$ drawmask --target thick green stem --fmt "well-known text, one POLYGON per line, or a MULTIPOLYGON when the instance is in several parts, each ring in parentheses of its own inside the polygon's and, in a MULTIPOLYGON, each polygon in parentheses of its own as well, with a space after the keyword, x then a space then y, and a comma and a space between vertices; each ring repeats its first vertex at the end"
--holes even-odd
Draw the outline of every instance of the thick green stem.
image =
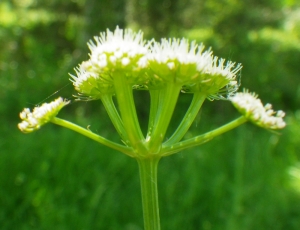
POLYGON ((170 84, 168 85, 167 85, 163 92, 163 93, 164 94, 159 96, 159 107, 157 111, 155 123, 153 130, 151 134, 149 139, 147 139, 148 143, 148 150, 153 153, 157 153, 159 152, 168 127, 170 122, 177 102, 181 87, 180 85, 170 84))
POLYGON ((187 140, 171 145, 166 145, 164 144, 162 149, 161 152, 161 156, 167 156, 188 148, 200 145, 207 142, 215 137, 220 135, 237 127, 241 125, 246 122, 247 122, 247 119, 243 116, 241 116, 233 121, 222 126, 216 129, 206 133, 187 140))
POLYGON ((151 137, 152 132, 155 125, 157 111, 159 106, 159 99, 160 91, 158 90, 149 90, 150 96, 150 109, 149 120, 147 134, 146 140, 151 137))
POLYGON ((140 178, 141 187, 142 201, 144 221, 144 230, 160 230, 159 204, 158 202, 157 179, 157 169, 160 158, 155 157, 151 158, 137 159, 137 161, 139 166, 140 178))
POLYGON ((177 129, 174 133, 168 140, 165 144, 167 145, 175 143, 181 140, 184 136, 192 124, 196 117, 206 97, 206 95, 204 95, 201 93, 195 93, 193 97, 193 99, 190 105, 188 110, 185 115, 177 129))
POLYGON ((113 79, 114 77, 114 84, 116 91, 116 95, 118 103, 119 108, 125 129, 132 147, 138 151, 136 152, 144 152, 143 141, 144 143, 144 137, 141 130, 137 115, 134 101, 133 97, 132 86, 128 83, 125 75, 121 72, 114 72, 113 79))
POLYGON ((111 95, 104 94, 101 98, 101 100, 116 130, 121 138, 126 144, 127 145, 129 145, 129 141, 128 139, 127 132, 126 132, 122 121, 116 108, 111 95))
POLYGON ((131 157, 133 157, 133 150, 130 148, 111 141, 105 138, 98 135, 87 129, 81 127, 75 124, 65 120, 55 117, 50 121, 53 123, 72 130, 81 134, 102 144, 106 146, 121 152, 131 157))

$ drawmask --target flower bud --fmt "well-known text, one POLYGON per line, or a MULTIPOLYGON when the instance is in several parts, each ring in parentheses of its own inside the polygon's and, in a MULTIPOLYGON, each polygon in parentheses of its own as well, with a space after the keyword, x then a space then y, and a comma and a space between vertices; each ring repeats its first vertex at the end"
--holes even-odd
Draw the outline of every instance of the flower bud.
POLYGON ((268 129, 280 129, 285 128, 286 124, 283 120, 285 113, 280 110, 276 112, 272 109, 272 105, 268 103, 264 107, 261 101, 255 93, 250 93, 247 91, 237 93, 233 96, 230 99, 233 104, 237 109, 241 113, 248 119, 258 126, 268 129))
POLYGON ((64 100, 64 99, 60 97, 54 101, 50 103, 45 103, 43 104, 39 107, 35 107, 31 113, 30 109, 26 108, 20 113, 20 117, 23 121, 22 122, 18 124, 18 128, 23 132, 25 133, 29 133, 34 131, 38 129, 43 125, 49 122, 52 118, 56 116, 61 109, 68 104, 69 104, 70 101, 64 100))

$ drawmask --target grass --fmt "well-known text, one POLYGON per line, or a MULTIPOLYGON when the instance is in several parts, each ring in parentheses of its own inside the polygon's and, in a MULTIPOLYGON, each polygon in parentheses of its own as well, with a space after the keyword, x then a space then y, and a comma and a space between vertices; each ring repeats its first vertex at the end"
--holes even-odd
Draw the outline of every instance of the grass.
MULTIPOLYGON (((40 131, 27 135, 22 134, 15 127, 16 122, 2 128, 1 150, 0 159, 0 221, 2 230, 17 229, 23 230, 40 229, 46 230, 55 229, 61 230, 74 229, 113 229, 140 230, 143 225, 138 170, 136 162, 128 157, 91 141, 77 134, 53 125, 47 125, 40 131)), ((297 143, 288 136, 293 134, 294 130, 289 128, 280 136, 247 124, 202 146, 162 159, 159 168, 159 189, 162 229, 179 229, 192 230, 196 229, 215 230, 290 229, 300 229, 300 209, 299 204, 300 195, 289 186, 288 167, 297 161, 297 152, 293 152, 297 143)), ((98 130, 105 130, 107 137, 116 138, 113 130, 103 124, 99 124, 98 130)), ((192 132, 196 132, 197 127, 193 126, 192 132)))

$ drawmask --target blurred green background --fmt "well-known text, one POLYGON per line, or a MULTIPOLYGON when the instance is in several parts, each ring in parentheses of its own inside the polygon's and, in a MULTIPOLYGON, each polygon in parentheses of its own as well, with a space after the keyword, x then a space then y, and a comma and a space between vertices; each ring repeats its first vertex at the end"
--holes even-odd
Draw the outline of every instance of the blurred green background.
MULTIPOLYGON (((162 159, 159 169, 159 191, 162 229, 241 230, 295 230, 300 229, 300 18, 300 3, 296 0, 202 0, 127 0, 63 0, 0 0, 0 112, 3 123, 0 130, 0 230, 20 230, 115 229, 138 230, 143 228, 138 169, 135 161, 72 132, 50 124, 35 133, 24 135, 17 128, 18 114, 25 107, 32 107, 61 96, 71 99, 74 91, 68 75, 78 63, 88 58, 87 41, 107 28, 113 29, 117 26, 144 30, 146 38, 175 37, 185 37, 202 42, 208 47, 212 46, 214 54, 243 64, 242 77, 242 86, 258 93, 264 102, 271 102, 276 110, 281 109, 287 112, 287 127, 278 133, 271 132, 246 124, 202 146, 162 159)), ((113 140, 119 140, 100 101, 73 103, 64 109, 59 116, 75 122, 85 127, 89 125, 93 131, 113 140)), ((225 123, 238 116, 229 102, 207 101, 188 135, 196 135, 225 123)), ((147 121, 147 107, 144 102, 148 96, 138 91, 136 100, 142 124, 147 121)), ((181 95, 173 123, 174 128, 182 115, 191 95, 181 95)))

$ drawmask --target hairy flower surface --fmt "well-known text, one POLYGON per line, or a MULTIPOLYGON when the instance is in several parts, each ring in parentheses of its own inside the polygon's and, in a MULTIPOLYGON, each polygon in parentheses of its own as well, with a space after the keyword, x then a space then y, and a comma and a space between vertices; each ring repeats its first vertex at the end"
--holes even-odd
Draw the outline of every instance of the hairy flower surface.
POLYGON ((31 113, 30 108, 26 108, 20 113, 20 117, 23 121, 22 122, 18 124, 18 128, 23 132, 25 133, 29 133, 34 131, 38 129, 43 125, 49 122, 54 117, 55 117, 62 108, 70 102, 60 97, 54 101, 49 103, 45 103, 43 104, 39 107, 35 107, 31 113))
MULTIPOLYGON (((151 54, 148 55, 149 66, 153 72, 153 77, 160 78, 168 82, 174 82, 183 85, 183 92, 202 92, 212 98, 214 97, 208 95, 214 95, 231 94, 237 90, 238 86, 236 76, 242 67, 240 64, 237 65, 233 62, 228 61, 225 65, 225 59, 219 59, 213 56, 211 50, 204 51, 204 47, 202 44, 198 45, 194 42, 189 43, 187 39, 162 39, 161 43, 155 42, 151 49, 151 54)), ((215 98, 219 98, 216 95, 215 98)))
POLYGON ((200 73, 203 72, 207 64, 209 64, 212 55, 212 51, 207 51, 203 52, 204 48, 202 44, 198 46, 195 42, 190 43, 187 39, 174 39, 162 39, 161 42, 155 42, 151 48, 151 52, 148 56, 149 67, 150 67, 154 74, 168 82, 173 82, 184 85, 183 84, 192 82, 199 78, 200 73))
POLYGON ((113 85, 112 78, 108 75, 104 73, 100 74, 91 71, 87 71, 80 67, 75 69, 76 75, 78 76, 72 75, 70 74, 71 78, 70 80, 72 81, 75 88, 79 93, 79 96, 75 96, 81 99, 90 100, 100 99, 102 95, 107 94, 114 94, 115 90, 113 85))
POLYGON ((201 92, 207 94, 209 99, 225 99, 230 97, 238 90, 239 84, 237 78, 237 73, 241 70, 242 66, 241 64, 237 64, 237 66, 235 62, 227 61, 225 65, 225 59, 216 57, 213 57, 206 66, 205 70, 201 76, 201 81, 192 84, 188 84, 183 87, 183 92, 192 93, 197 92, 201 92))
POLYGON ((94 37, 95 43, 91 40, 88 44, 90 51, 90 59, 81 63, 75 70, 77 76, 71 75, 71 80, 77 91, 81 94, 91 99, 99 99, 103 93, 110 93, 114 91, 113 86, 113 78, 115 72, 120 72, 127 78, 129 83, 133 85, 139 84, 146 81, 143 72, 147 64, 146 57, 150 43, 146 43, 143 39, 143 34, 140 30, 137 34, 130 29, 124 30, 117 27, 114 32, 108 30, 105 32, 100 33, 100 37, 94 37))
POLYGON ((125 69, 128 67, 131 71, 137 69, 145 67, 145 60, 144 56, 148 53, 148 46, 143 39, 143 33, 140 31, 136 33, 129 29, 124 30, 117 27, 114 32, 108 31, 100 33, 100 37, 95 37, 96 45, 94 42, 90 41, 88 45, 91 51, 90 58, 91 64, 90 68, 101 72, 106 68, 113 69, 125 69))
POLYGON ((283 120, 285 113, 280 110, 276 112, 272 109, 272 105, 270 104, 263 105, 261 101, 255 93, 250 93, 245 91, 240 93, 237 93, 232 97, 230 99, 233 104, 237 109, 241 113, 248 119, 255 124, 264 128, 271 129, 280 129, 284 128, 286 124, 283 120))

